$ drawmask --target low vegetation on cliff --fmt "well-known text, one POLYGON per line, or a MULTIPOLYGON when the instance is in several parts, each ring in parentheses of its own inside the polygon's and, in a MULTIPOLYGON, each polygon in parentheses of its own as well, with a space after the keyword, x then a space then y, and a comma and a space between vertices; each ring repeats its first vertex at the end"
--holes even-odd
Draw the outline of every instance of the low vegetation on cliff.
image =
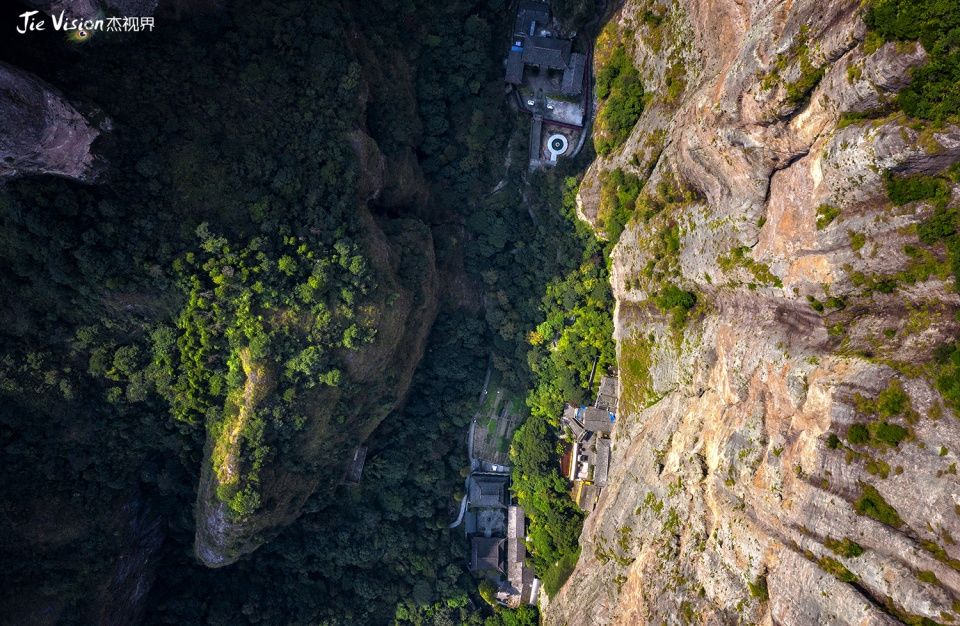
POLYGON ((639 72, 624 46, 620 45, 615 48, 610 56, 599 70, 596 77, 596 96, 600 102, 594 134, 594 142, 597 153, 602 156, 607 155, 625 142, 644 109, 645 104, 644 91, 639 72))
MULTIPOLYGON (((869 4, 864 20, 871 29, 866 46, 875 47, 878 40, 904 42, 918 40, 927 52, 928 62, 912 71, 910 84, 896 96, 896 104, 915 121, 914 126, 921 130, 942 128, 944 124, 960 122, 960 44, 956 39, 960 21, 960 3, 955 0, 875 0, 869 4)), ((952 275, 955 285, 960 289, 960 211, 952 199, 952 187, 960 181, 960 170, 956 164, 936 175, 918 174, 903 176, 888 171, 885 176, 887 194, 892 204, 898 207, 913 203, 930 203, 934 212, 915 227, 920 247, 906 246, 903 251, 914 259, 907 270, 887 279, 885 284, 881 278, 866 279, 865 286, 912 284, 932 276, 943 278, 952 275)), ((938 347, 924 370, 953 410, 960 408, 960 354, 954 341, 938 347)))
POLYGON ((927 63, 912 71, 910 84, 897 95, 897 103, 910 117, 939 123, 955 120, 960 111, 960 46, 956 39, 956 32, 960 25, 960 6, 956 0, 872 0, 864 18, 872 33, 872 37, 890 41, 920 41, 929 55, 927 63))

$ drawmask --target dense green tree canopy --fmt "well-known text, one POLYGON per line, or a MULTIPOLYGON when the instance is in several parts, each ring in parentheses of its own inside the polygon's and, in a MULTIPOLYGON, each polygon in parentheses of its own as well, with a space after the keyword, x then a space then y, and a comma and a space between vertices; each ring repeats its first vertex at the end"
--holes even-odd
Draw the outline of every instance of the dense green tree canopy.
MULTIPOLYGON (((533 559, 541 571, 575 554, 581 514, 568 498, 556 464, 555 420, 562 403, 588 397, 590 370, 613 365, 611 303, 602 246, 574 222, 570 193, 588 156, 556 173, 527 177, 520 152, 504 167, 509 135, 527 131, 507 109, 502 87, 503 37, 513 23, 504 0, 376 0, 370 3, 238 0, 212 12, 189 11, 153 36, 95 38, 78 48, 58 39, 44 40, 41 50, 4 42, 3 57, 43 76, 84 107, 110 116, 113 129, 98 146, 109 164, 97 185, 35 177, 16 181, 0 191, 0 290, 17 296, 0 305, 0 440, 4 447, 2 500, 7 519, 31 520, 31 509, 48 500, 72 516, 72 525, 36 530, 46 546, 38 557, 32 544, 0 543, 10 579, 0 603, 15 609, 28 591, 58 609, 65 623, 89 623, 134 528, 155 528, 146 576, 154 578, 142 618, 149 623, 295 624, 411 623, 509 625, 536 624, 536 610, 509 611, 487 607, 466 570, 467 546, 459 532, 448 530, 467 463, 463 441, 488 362, 517 390, 530 389, 531 416, 514 443, 517 494, 530 513, 533 559), (265 460, 293 464, 285 450, 308 418, 296 404, 305 393, 348 385, 343 356, 375 340, 376 301, 385 288, 372 259, 357 192, 362 176, 348 133, 367 131, 388 159, 412 155, 426 177, 430 201, 371 208, 387 233, 394 218, 417 219, 432 233, 441 279, 482 293, 482 310, 451 296, 443 305, 405 404, 373 432, 362 484, 309 500, 304 515, 249 557, 224 570, 206 570, 192 555, 196 490, 207 428, 216 428, 243 389, 246 368, 269 365, 270 392, 244 430, 244 480, 220 496, 241 516, 260 507, 259 474, 265 460), (502 177, 507 183, 500 193, 488 194, 502 177)), ((591 10, 579 1, 575 22, 582 23, 591 10)))

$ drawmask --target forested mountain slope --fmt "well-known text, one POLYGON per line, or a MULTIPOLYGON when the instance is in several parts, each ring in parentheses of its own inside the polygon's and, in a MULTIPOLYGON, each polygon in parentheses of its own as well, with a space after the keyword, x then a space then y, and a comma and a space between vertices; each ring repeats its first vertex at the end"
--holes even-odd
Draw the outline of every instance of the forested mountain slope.
POLYGON ((499 60, 500 2, 372 2, 245 2, 158 6, 158 32, 93 36, 79 46, 55 33, 4 40, 2 74, 9 83, 31 73, 50 83, 43 94, 64 111, 59 121, 30 106, 3 120, 5 137, 15 136, 18 122, 94 128, 68 168, 28 155, 7 173, 20 176, 0 189, 0 351, 3 532, 3 614, 15 623, 239 623, 370 623, 449 614, 452 621, 483 621, 474 583, 463 569, 465 544, 445 528, 466 461, 462 437, 489 358, 477 287, 465 271, 465 221, 483 190, 500 179, 513 116, 503 116, 499 60), (355 448, 365 441, 372 449, 361 487, 337 487, 355 448), (86 169, 94 160, 104 166, 94 184, 86 169))

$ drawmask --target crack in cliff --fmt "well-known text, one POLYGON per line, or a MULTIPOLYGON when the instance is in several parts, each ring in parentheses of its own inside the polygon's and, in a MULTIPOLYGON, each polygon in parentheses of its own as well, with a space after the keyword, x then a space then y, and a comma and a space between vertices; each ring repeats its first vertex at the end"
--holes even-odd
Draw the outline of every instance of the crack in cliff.
POLYGON ((775 163, 767 177, 767 183, 763 201, 764 206, 769 205, 774 175, 789 168, 798 161, 808 156, 813 145, 816 141, 814 140, 807 148, 801 151, 794 153, 787 157, 786 161, 775 163))

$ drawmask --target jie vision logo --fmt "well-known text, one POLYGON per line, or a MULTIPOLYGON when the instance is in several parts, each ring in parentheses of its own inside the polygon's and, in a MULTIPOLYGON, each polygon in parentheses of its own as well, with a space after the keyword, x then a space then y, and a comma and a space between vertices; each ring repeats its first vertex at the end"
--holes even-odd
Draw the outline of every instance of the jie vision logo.
POLYGON ((65 10, 49 16, 49 24, 47 17, 35 10, 25 12, 19 15, 20 20, 16 27, 17 32, 22 35, 26 33, 50 30, 63 32, 74 39, 81 40, 85 39, 95 32, 130 32, 153 31, 155 24, 153 16, 145 16, 79 18, 66 16, 65 10))

